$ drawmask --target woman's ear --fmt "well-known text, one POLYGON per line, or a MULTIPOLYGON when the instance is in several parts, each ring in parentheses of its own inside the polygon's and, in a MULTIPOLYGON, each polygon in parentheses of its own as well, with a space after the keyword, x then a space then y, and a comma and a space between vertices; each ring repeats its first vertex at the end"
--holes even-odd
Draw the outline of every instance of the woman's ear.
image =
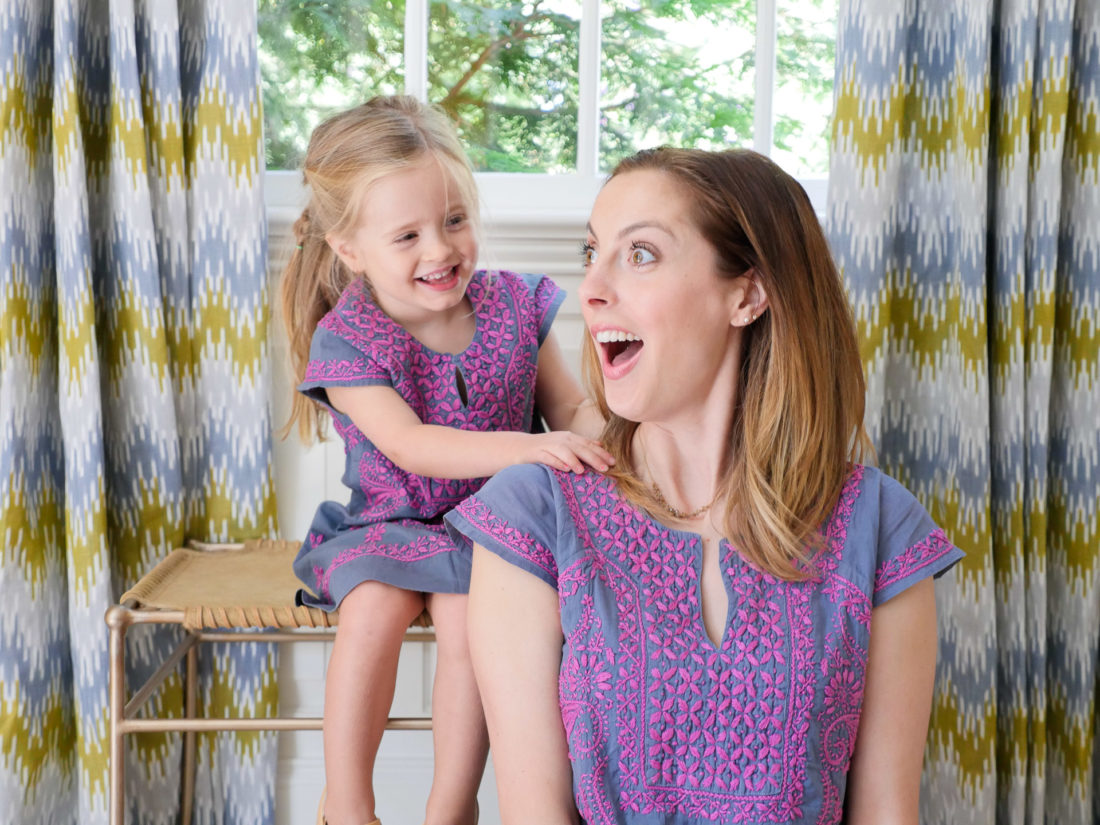
POLYGON ((733 280, 731 318, 731 325, 738 327, 745 327, 750 325, 758 319, 768 308, 768 297, 756 270, 752 268, 733 280))
POLYGON ((362 271, 354 245, 345 240, 338 237, 334 233, 325 234, 325 241, 337 256, 351 272, 358 273, 362 271))

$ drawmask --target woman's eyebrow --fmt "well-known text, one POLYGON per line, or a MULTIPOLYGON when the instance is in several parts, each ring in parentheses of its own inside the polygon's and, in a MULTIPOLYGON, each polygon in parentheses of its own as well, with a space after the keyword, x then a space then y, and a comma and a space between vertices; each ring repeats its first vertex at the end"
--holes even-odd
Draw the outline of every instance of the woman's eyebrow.
MULTIPOLYGON (((642 220, 629 225, 623 228, 618 234, 618 238, 620 239, 640 229, 647 228, 655 228, 671 236, 674 234, 669 227, 657 220, 642 220)), ((586 231, 593 236, 598 238, 597 234, 593 229, 591 223, 586 223, 586 231)))
POLYGON ((654 228, 659 230, 670 236, 673 235, 672 230, 658 220, 642 220, 629 225, 621 230, 618 234, 618 238, 620 239, 640 229, 649 228, 654 228))

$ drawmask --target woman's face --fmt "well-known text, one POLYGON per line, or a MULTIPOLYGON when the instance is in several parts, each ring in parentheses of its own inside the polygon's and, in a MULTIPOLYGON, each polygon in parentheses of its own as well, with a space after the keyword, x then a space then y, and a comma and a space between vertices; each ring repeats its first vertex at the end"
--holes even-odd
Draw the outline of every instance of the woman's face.
POLYGON ((724 419, 732 409, 739 356, 740 328, 733 323, 741 321, 748 277, 724 278, 718 275, 716 253, 691 221, 687 189, 669 173, 650 169, 630 171, 612 178, 602 189, 592 209, 585 249, 585 276, 579 292, 583 315, 599 356, 607 402, 613 412, 628 420, 672 423, 680 417, 701 415, 711 409, 724 419))

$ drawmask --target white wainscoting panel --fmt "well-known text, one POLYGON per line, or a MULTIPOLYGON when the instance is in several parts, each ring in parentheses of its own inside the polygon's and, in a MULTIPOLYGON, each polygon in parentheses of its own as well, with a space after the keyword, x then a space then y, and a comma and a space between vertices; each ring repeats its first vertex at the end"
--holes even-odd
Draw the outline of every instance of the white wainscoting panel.
MULTIPOLYGON (((579 376, 579 356, 583 330, 576 293, 582 274, 580 254, 585 215, 503 215, 486 226, 481 266, 548 274, 569 293, 553 327, 568 360, 579 376)), ((274 469, 281 537, 302 540, 319 502, 325 497, 346 502, 348 495, 340 480, 343 469, 343 449, 337 438, 306 448, 293 432, 284 440, 275 438, 274 469)), ((384 736, 376 766, 375 779, 379 815, 386 825, 421 823, 432 774, 431 733, 390 731, 384 736)), ((313 822, 324 779, 321 733, 309 731, 280 733, 276 805, 276 825, 299 825, 313 822)), ((329 643, 284 644, 279 669, 282 712, 302 716, 323 715, 324 673, 331 647, 329 643)), ((273 365, 273 393, 271 405, 276 430, 287 420, 293 388, 287 365, 286 343, 279 317, 277 296, 280 273, 293 242, 290 236, 291 213, 275 212, 270 222, 269 280, 273 321, 270 345, 273 365)), ((430 713, 431 684, 434 671, 434 645, 408 643, 402 651, 393 713, 411 716, 430 713)), ((479 796, 482 825, 499 825, 491 758, 479 796)))

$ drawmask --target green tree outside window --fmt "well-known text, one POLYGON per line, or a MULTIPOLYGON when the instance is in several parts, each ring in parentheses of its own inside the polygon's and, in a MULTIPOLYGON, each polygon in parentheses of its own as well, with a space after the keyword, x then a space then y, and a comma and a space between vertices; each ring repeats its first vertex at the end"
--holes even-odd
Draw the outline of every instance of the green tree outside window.
MULTIPOLYGON (((428 97, 453 116, 478 171, 560 173, 576 170, 579 93, 580 2, 486 2, 431 2, 428 38, 428 97)), ((714 148, 751 145, 753 134, 756 5, 752 0, 612 0, 601 4, 599 152, 603 170, 637 149, 664 143, 714 148)), ((297 169, 311 130, 325 115, 373 96, 403 91, 404 3, 362 0, 258 0, 268 169, 297 169)), ((804 172, 824 174, 828 164, 828 107, 831 99, 836 0, 801 0, 796 13, 781 6, 777 21, 775 149, 799 160, 804 172)))

